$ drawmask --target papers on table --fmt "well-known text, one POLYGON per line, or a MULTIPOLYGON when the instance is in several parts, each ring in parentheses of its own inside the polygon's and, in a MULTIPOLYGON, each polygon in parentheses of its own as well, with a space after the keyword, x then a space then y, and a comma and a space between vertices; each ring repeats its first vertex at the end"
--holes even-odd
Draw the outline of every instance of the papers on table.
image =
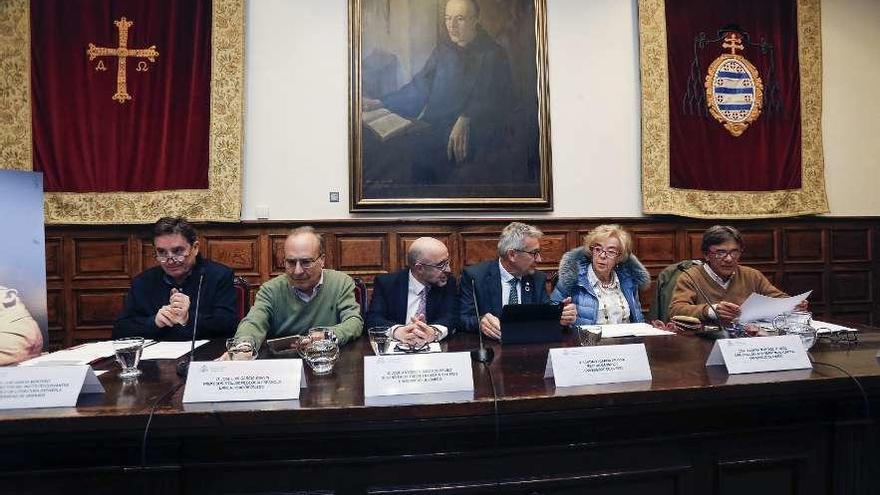
POLYGON ((631 323, 629 324, 616 324, 602 325, 602 338, 633 337, 674 335, 674 332, 655 328, 647 323, 631 323))
POLYGON ((843 326, 826 322, 819 321, 815 320, 811 320, 811 327, 817 329, 817 334, 822 335, 820 334, 835 332, 852 332, 856 333, 859 331, 857 329, 843 326))
MULTIPOLYGON (((189 352, 192 345, 192 341, 182 341, 178 342, 168 341, 161 341, 148 346, 143 349, 141 360, 170 359, 177 359, 183 356, 189 352)), ((207 343, 209 340, 197 340, 194 345, 197 348, 207 343)))
POLYGON ((806 299, 810 295, 812 291, 808 291, 799 295, 786 298, 773 298, 753 293, 745 300, 741 306, 741 314, 739 318, 739 322, 746 323, 753 322, 764 319, 771 319, 780 314, 792 312, 796 306, 806 299))
POLYGON ((43 355, 20 363, 20 366, 51 365, 85 365, 104 358, 111 357, 115 354, 112 341, 103 341, 84 344, 75 347, 43 355))

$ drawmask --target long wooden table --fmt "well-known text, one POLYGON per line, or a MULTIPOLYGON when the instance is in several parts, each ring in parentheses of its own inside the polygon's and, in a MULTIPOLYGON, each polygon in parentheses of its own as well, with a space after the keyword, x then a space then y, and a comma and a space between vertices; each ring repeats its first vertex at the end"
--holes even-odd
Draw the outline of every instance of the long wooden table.
MULTIPOLYGON (((430 404, 366 405, 363 393, 363 358, 371 349, 364 339, 345 347, 332 375, 317 377, 308 372, 309 385, 299 401, 184 405, 174 361, 147 361, 140 364, 144 373, 136 382, 124 383, 115 376, 119 368, 110 360, 98 364, 106 394, 81 396, 76 408, 0 411, 0 493, 279 493, 470 494, 474 493, 607 494, 880 494, 877 415, 880 410, 880 333, 864 328, 857 346, 819 342, 810 353, 817 363, 812 371, 731 376, 722 368, 704 366, 713 342, 689 335, 603 340, 602 344, 645 342, 654 379, 649 383, 556 388, 552 380, 543 378, 548 345, 502 346, 492 343, 497 357, 490 367, 473 364, 475 390, 472 400, 430 404), (144 449, 144 431, 154 404, 155 410, 144 449), (845 369, 854 379, 828 364, 845 369)), ((443 345, 449 352, 474 349, 476 336, 458 333, 443 345)), ((197 359, 212 359, 222 352, 221 342, 214 342, 197 351, 197 359)), ((561 346, 576 345, 571 334, 561 346)))

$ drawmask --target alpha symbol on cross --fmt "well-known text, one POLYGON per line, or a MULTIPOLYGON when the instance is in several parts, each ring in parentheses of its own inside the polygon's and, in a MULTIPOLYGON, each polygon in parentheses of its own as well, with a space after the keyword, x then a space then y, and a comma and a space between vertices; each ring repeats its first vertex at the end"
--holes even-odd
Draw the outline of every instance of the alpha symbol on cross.
MULTIPOLYGON (((128 49, 128 30, 134 23, 123 17, 113 23, 117 26, 119 37, 119 43, 117 48, 99 47, 90 42, 87 52, 90 61, 103 56, 113 56, 118 58, 117 85, 117 90, 112 99, 122 103, 132 98, 127 91, 126 75, 127 57, 136 57, 145 58, 153 63, 159 55, 155 45, 141 49, 128 49)), ((147 65, 145 61, 139 61, 137 72, 147 72, 147 65)), ((95 70, 103 70, 103 61, 99 60, 99 65, 95 70)))

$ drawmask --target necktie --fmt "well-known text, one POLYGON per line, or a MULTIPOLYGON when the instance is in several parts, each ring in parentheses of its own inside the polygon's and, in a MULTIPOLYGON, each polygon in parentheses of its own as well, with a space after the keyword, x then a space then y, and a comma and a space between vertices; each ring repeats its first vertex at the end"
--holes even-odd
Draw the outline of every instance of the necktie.
POLYGON ((510 305, 514 305, 519 304, 519 300, 517 288, 518 288, 519 279, 513 278, 508 281, 509 286, 510 284, 508 303, 510 305))
POLYGON ((418 295, 418 304, 416 312, 416 315, 426 315, 426 300, 428 287, 427 286, 422 288, 418 295))

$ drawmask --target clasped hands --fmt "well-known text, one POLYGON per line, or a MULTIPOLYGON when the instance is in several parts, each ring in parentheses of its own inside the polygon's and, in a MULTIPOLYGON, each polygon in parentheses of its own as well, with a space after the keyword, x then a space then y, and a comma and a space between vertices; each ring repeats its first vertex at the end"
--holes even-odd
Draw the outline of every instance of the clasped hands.
POLYGON ((394 329, 392 333, 392 338, 413 348, 420 348, 437 340, 440 333, 425 322, 425 314, 419 314, 412 317, 409 324, 400 326, 394 329))
MULTIPOLYGON (((487 336, 496 339, 500 339, 501 335, 500 320, 494 315, 490 313, 486 313, 480 320, 480 331, 487 336)), ((567 297, 561 303, 563 307, 560 319, 560 325, 566 327, 573 325, 576 321, 577 313, 576 308, 572 301, 571 297, 567 297)))
POLYGON ((174 288, 172 288, 169 304, 162 306, 157 313, 155 319, 155 325, 160 328, 165 327, 170 327, 176 325, 186 325, 189 319, 190 297, 174 288))

